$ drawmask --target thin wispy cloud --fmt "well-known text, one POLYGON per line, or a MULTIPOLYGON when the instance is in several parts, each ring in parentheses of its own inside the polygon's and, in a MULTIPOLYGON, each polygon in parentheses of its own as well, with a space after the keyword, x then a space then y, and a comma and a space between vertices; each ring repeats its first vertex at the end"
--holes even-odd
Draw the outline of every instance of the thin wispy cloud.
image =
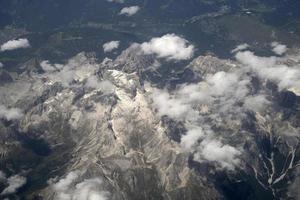
POLYGON ((28 39, 24 38, 19 38, 21 39, 12 40, 5 42, 7 43, 2 44, 0 50, 3 51, 7 51, 23 48, 28 48, 30 47, 30 43, 29 43, 28 39))
POLYGON ((65 178, 60 179, 58 182, 54 182, 50 180, 50 184, 52 188, 55 193, 55 199, 60 200, 72 199, 75 200, 108 200, 109 198, 109 192, 103 190, 102 187, 103 182, 101 178, 97 177, 95 178, 85 179, 82 181, 77 180, 79 179, 83 172, 78 170, 77 171, 73 171, 67 174, 65 178))
POLYGON ((273 47, 272 51, 276 54, 279 55, 283 55, 288 49, 286 45, 281 44, 277 42, 272 42, 271 45, 272 49, 273 47))

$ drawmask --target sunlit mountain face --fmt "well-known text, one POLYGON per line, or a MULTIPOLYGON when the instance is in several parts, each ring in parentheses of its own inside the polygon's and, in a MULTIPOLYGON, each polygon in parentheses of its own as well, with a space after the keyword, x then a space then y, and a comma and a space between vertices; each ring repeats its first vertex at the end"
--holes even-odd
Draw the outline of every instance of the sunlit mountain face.
POLYGON ((296 0, 122 0, 0 0, 0 199, 11 200, 211 200, 225 199, 230 200, 266 200, 281 199, 298 200, 300 195, 300 3, 296 0))

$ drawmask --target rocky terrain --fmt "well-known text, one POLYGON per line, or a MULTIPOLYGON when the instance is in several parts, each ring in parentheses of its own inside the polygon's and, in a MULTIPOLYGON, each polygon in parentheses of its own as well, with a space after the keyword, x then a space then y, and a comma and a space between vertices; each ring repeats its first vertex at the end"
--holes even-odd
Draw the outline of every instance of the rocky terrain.
POLYGON ((130 47, 114 60, 108 59, 99 62, 93 54, 81 53, 62 64, 52 64, 48 61, 42 61, 36 66, 25 67, 21 74, 13 73, 1 68, 0 101, 1 118, 0 125, 1 135, 0 139, 1 169, 0 180, 1 198, 18 199, 46 199, 50 200, 79 199, 113 199, 117 200, 164 199, 281 199, 296 198, 300 163, 299 123, 300 56, 298 49, 294 49, 284 56, 260 57, 247 50, 240 50, 235 55, 235 60, 223 60, 211 55, 199 56, 179 70, 171 72, 170 79, 161 85, 150 74, 160 77, 160 62, 155 56, 141 54, 140 46, 137 44, 130 47), (186 77, 185 82, 169 86, 179 77, 186 77))

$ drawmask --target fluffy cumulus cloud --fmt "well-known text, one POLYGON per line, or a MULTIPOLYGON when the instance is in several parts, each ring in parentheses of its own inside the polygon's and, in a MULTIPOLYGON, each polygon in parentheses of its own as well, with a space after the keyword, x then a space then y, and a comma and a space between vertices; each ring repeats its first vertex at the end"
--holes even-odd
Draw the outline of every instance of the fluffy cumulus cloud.
POLYGON ((165 58, 171 60, 186 60, 192 58, 192 57, 194 53, 194 46, 190 44, 187 40, 181 37, 174 34, 167 34, 161 37, 152 38, 149 42, 142 43, 141 46, 142 50, 144 54, 154 54, 158 56, 160 58, 165 58))
POLYGON ((241 155, 241 151, 231 146, 226 144, 222 144, 222 142, 215 140, 204 140, 200 145, 197 152, 194 157, 195 160, 200 162, 204 160, 215 162, 222 168, 225 169, 233 170, 234 168, 240 164, 240 160, 237 157, 241 155))
POLYGON ((120 41, 112 41, 108 42, 104 44, 103 45, 103 49, 105 53, 110 52, 118 48, 120 44, 120 41))
POLYGON ((18 108, 7 108, 6 106, 2 105, 0 105, 0 118, 3 118, 7 120, 14 120, 19 119, 23 117, 23 115, 22 111, 18 108))
POLYGON ((131 7, 126 7, 122 8, 119 14, 119 15, 123 15, 130 16, 135 15, 140 9, 140 7, 138 6, 129 6, 131 7))
MULTIPOLYGON (((227 73, 223 71, 219 71, 221 72, 218 72, 213 75, 208 75, 207 80, 207 82, 212 90, 210 90, 214 96, 215 95, 219 96, 223 95, 233 88, 236 88, 237 84, 243 84, 239 82, 242 82, 237 74, 233 73, 227 73)), ((242 94, 237 94, 237 97, 241 95, 242 94)), ((229 91, 231 92, 233 92, 233 91, 229 91)))
MULTIPOLYGON (((6 179, 5 180, 8 186, 5 188, 4 189, 1 193, 1 195, 5 195, 12 194, 16 192, 17 192, 17 190, 26 184, 26 178, 22 176, 18 175, 13 175, 15 176, 12 176, 6 179)), ((2 178, 5 178, 5 174, 3 172, 2 174, 2 178)))
POLYGON ((69 86, 74 80, 76 75, 76 70, 75 70, 72 68, 67 66, 66 65, 63 69, 58 72, 51 75, 50 76, 51 78, 55 80, 55 79, 60 82, 65 86, 69 86))
POLYGON ((18 49, 23 48, 28 48, 30 47, 30 43, 29 43, 28 39, 24 38, 19 38, 21 39, 12 40, 8 41, 5 43, 1 45, 1 51, 6 51, 18 49))
POLYGON ((284 89, 295 88, 299 88, 300 86, 300 71, 299 67, 288 66, 282 63, 280 58, 272 56, 270 57, 263 57, 255 55, 253 52, 247 51, 243 51, 245 52, 238 52, 235 57, 241 64, 247 67, 255 73, 261 78, 270 80, 278 84, 280 90, 284 89))
POLYGON ((232 53, 236 53, 236 52, 245 50, 249 48, 250 46, 246 43, 242 44, 241 44, 236 47, 236 48, 231 51, 232 53))
POLYGON ((299 188, 300 182, 300 170, 298 167, 296 170, 295 176, 295 180, 293 180, 293 182, 289 185, 288 189, 288 193, 290 197, 292 197, 296 200, 300 200, 300 192, 299 188))
POLYGON ((54 181, 50 181, 51 186, 55 193, 55 199, 60 200, 108 200, 110 194, 102 189, 103 182, 102 179, 97 177, 97 178, 86 179, 82 181, 78 181, 78 180, 82 174, 82 171, 74 171, 69 173, 66 177, 61 179, 58 182, 54 183, 52 182, 54 181))
POLYGON ((76 186, 75 185, 76 189, 73 195, 75 196, 74 200, 107 200, 108 198, 108 192, 102 191, 100 190, 99 192, 99 188, 98 186, 102 184, 102 180, 99 178, 94 178, 92 179, 87 179, 80 183, 79 182, 76 186))
POLYGON ((87 89, 99 90, 105 94, 109 94, 115 91, 115 86, 109 81, 104 79, 100 79, 96 74, 98 70, 100 65, 96 62, 95 58, 91 58, 82 53, 81 53, 71 59, 65 64, 52 64, 48 61, 43 61, 39 64, 45 72, 39 76, 44 80, 43 84, 52 85, 55 83, 59 83, 66 87, 83 87, 87 89))
POLYGON ((57 191, 61 191, 59 190, 63 191, 67 190, 72 183, 80 176, 81 172, 79 171, 73 171, 69 173, 68 173, 66 177, 61 179, 56 183, 53 186, 54 190, 57 191))
POLYGON ((287 46, 279 43, 277 42, 272 42, 271 45, 273 47, 272 51, 276 54, 279 55, 283 55, 287 50, 287 46))

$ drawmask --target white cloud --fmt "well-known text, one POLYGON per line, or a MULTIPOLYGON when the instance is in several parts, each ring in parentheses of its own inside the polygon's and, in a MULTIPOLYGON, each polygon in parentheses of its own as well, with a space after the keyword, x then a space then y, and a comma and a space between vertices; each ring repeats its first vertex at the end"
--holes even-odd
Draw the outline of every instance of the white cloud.
POLYGON ((76 72, 73 68, 66 66, 64 66, 64 68, 62 70, 57 73, 52 74, 51 77, 56 80, 61 82, 64 86, 69 86, 67 85, 71 84, 75 77, 76 73, 76 72))
POLYGON ((60 200, 108 200, 109 194, 108 192, 104 191, 103 192, 102 186, 103 182, 100 178, 96 178, 86 179, 81 182, 77 181, 82 173, 81 171, 74 171, 69 173, 66 177, 60 180, 56 183, 52 183, 52 187, 55 192, 55 199, 60 200))
POLYGON ((41 62, 40 65, 45 72, 51 72, 56 71, 63 68, 63 65, 59 64, 53 64, 55 65, 50 64, 48 60, 45 60, 41 62))
POLYGON ((96 78, 98 77, 94 75, 92 76, 91 76, 88 78, 86 83, 85 86, 89 88, 98 88, 99 82, 98 78, 96 78))
POLYGON ((108 194, 110 193, 103 191, 99 190, 99 186, 101 186, 102 182, 103 181, 99 178, 95 178, 91 179, 87 179, 80 183, 79 183, 75 186, 76 188, 74 194, 74 200, 108 200, 108 194))
POLYGON ((3 66, 3 63, 0 62, 0 69, 3 68, 4 64, 3 66))
POLYGON ((184 149, 191 150, 196 143, 197 145, 197 140, 204 137, 204 133, 202 128, 200 127, 195 127, 191 129, 186 133, 186 134, 181 137, 181 145, 184 149))
POLYGON ((288 188, 288 192, 289 196, 294 197, 295 200, 300 200, 300 192, 299 188, 300 182, 300 172, 299 168, 297 168, 295 174, 295 180, 290 184, 288 188))
POLYGON ((280 90, 284 89, 288 89, 292 87, 299 88, 300 86, 300 71, 298 68, 285 66, 286 65, 281 65, 283 66, 278 66, 270 68, 267 68, 260 71, 260 75, 275 82, 277 82, 278 85, 280 90))
POLYGON ((214 101, 223 102, 224 106, 224 102, 233 100, 236 101, 243 99, 247 95, 249 91, 248 86, 250 81, 248 77, 245 77, 240 74, 240 72, 227 72, 221 71, 214 74, 209 74, 203 77, 203 81, 195 84, 184 85, 180 86, 177 91, 177 95, 180 99, 186 103, 191 104, 196 103, 213 104, 214 101))
POLYGON ((6 106, 2 105, 0 105, 0 118, 3 118, 7 120, 13 120, 20 119, 23 115, 22 111, 18 108, 7 108, 6 106))
POLYGON ((126 2, 123 0, 106 0, 109 2, 122 3, 126 2))
POLYGON ((241 63, 245 65, 250 66, 255 69, 261 68, 270 67, 274 66, 276 64, 277 58, 273 56, 269 57, 262 57, 256 56, 253 52, 249 51, 244 51, 246 52, 238 52, 235 56, 237 60, 241 63))
POLYGON ((156 55, 160 58, 165 58, 169 60, 186 60, 192 58, 194 51, 194 46, 189 44, 187 40, 174 34, 167 34, 161 37, 152 38, 149 42, 142 43, 141 45, 142 51, 143 49, 144 54, 154 54, 156 55))
POLYGON ((6 180, 6 174, 2 171, 0 171, 0 182, 2 180, 6 180))
POLYGON ((66 64, 62 65, 63 64, 51 64, 50 65, 48 61, 42 61, 41 66, 45 72, 42 76, 47 78, 48 80, 47 84, 52 84, 56 82, 60 82, 63 86, 68 87, 73 84, 80 84, 87 78, 93 74, 94 74, 97 69, 98 65, 93 58, 89 58, 83 53, 81 53, 70 59, 69 60, 66 64))
POLYGON ((103 45, 103 49, 105 53, 108 52, 110 52, 118 48, 120 43, 120 41, 111 41, 109 42, 108 42, 104 44, 103 45))
POLYGON ((100 80, 96 77, 98 76, 92 75, 94 76, 90 76, 87 80, 86 85, 85 83, 85 87, 96 89, 98 89, 107 94, 108 93, 112 93, 114 91, 115 87, 111 82, 107 80, 99 81, 100 80))
POLYGON ((26 178, 18 175, 16 175, 9 177, 7 180, 8 185, 1 193, 1 195, 13 194, 14 193, 21 187, 26 184, 26 178))
POLYGON ((131 16, 137 13, 140 9, 140 7, 138 6, 133 6, 129 7, 125 7, 120 11, 119 15, 122 15, 131 16))
POLYGON ((154 89, 151 96, 153 101, 153 105, 157 110, 159 116, 166 115, 177 120, 186 121, 192 121, 198 118, 199 113, 204 112, 208 113, 213 112, 215 118, 224 114, 235 113, 235 117, 242 115, 242 111, 245 107, 240 106, 240 102, 244 102, 249 94, 249 87, 250 81, 249 77, 245 76, 238 71, 234 72, 225 72, 221 71, 214 74, 209 74, 203 77, 203 81, 197 83, 179 86, 176 90, 171 93, 165 90, 154 89), (206 111, 201 110, 201 107, 207 108, 206 111))
POLYGON ((195 102, 207 102, 211 100, 212 100, 210 96, 209 85, 205 82, 202 82, 198 83, 185 85, 187 84, 181 85, 178 89, 178 95, 176 96, 180 97, 184 102, 190 103, 188 104, 195 102))
POLYGON ((181 147, 193 153, 195 160, 200 162, 211 161, 221 168, 231 170, 240 165, 240 161, 239 157, 242 156, 242 150, 228 144, 222 142, 226 141, 228 133, 222 134, 218 132, 214 132, 212 127, 224 124, 242 124, 242 120, 245 117, 244 112, 250 110, 256 112, 261 112, 268 107, 270 103, 264 94, 260 92, 253 94, 251 81, 254 72, 259 78, 271 80, 279 85, 279 89, 300 88, 300 69, 295 66, 288 66, 284 64, 286 60, 296 60, 288 57, 260 57, 249 51, 238 51, 235 58, 242 64, 233 68, 229 71, 219 71, 213 74, 204 74, 201 81, 197 83, 180 85, 170 93, 166 90, 152 89, 152 95, 153 105, 157 110, 159 116, 166 115, 185 124, 187 132, 181 139, 181 147))
POLYGON ((221 168, 225 168, 231 170, 232 170, 237 166, 240 164, 240 160, 238 158, 241 154, 241 152, 235 148, 231 146, 222 144, 220 141, 214 140, 204 140, 200 145, 197 152, 194 157, 195 160, 201 162, 206 160, 208 161, 217 162, 220 166, 221 168))
POLYGON ((283 55, 287 50, 287 46, 279 43, 277 42, 272 42, 271 45, 271 47, 273 47, 272 51, 278 55, 283 55))
POLYGON ((236 52, 245 50, 249 48, 250 46, 246 43, 242 44, 241 44, 236 47, 236 48, 231 51, 231 53, 236 53, 236 52))
POLYGON ((1 45, 1 51, 6 51, 22 48, 29 48, 30 46, 28 39, 20 38, 21 39, 11 40, 1 45))
POLYGON ((266 99, 267 98, 263 95, 257 95, 255 96, 249 96, 245 99, 245 103, 244 105, 246 109, 251 110, 256 112, 260 112, 261 111, 269 104, 271 103, 266 99))

